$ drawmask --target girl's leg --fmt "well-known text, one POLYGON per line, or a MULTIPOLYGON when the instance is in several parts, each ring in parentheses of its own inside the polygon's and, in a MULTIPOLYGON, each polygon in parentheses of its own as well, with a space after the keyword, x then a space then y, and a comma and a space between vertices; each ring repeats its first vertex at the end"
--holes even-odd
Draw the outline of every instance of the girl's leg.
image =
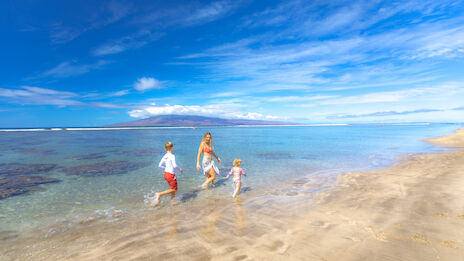
POLYGON ((236 185, 235 190, 233 194, 233 198, 235 198, 240 190, 241 186, 241 182, 238 182, 236 185))

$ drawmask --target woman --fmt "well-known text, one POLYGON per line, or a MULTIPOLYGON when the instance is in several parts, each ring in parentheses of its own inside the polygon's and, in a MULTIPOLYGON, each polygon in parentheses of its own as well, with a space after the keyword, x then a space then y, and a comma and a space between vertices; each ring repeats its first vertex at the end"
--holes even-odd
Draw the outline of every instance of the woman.
POLYGON ((200 161, 201 153, 203 153, 203 157, 202 164, 203 172, 206 177, 205 181, 201 187, 206 188, 208 184, 215 180, 216 176, 219 172, 219 169, 215 165, 212 159, 212 155, 217 159, 218 163, 221 163, 221 159, 213 152, 213 143, 212 138, 210 132, 206 132, 203 136, 202 141, 199 147, 197 157, 197 166, 196 164, 197 172, 200 168, 200 161))

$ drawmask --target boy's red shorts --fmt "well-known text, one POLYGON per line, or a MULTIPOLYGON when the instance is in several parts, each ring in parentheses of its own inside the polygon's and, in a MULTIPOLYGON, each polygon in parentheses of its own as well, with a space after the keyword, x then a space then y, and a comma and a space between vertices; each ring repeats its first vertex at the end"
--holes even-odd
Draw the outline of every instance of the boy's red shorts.
POLYGON ((164 177, 166 181, 167 181, 171 188, 172 189, 177 190, 177 183, 176 176, 173 174, 168 172, 164 172, 164 177))

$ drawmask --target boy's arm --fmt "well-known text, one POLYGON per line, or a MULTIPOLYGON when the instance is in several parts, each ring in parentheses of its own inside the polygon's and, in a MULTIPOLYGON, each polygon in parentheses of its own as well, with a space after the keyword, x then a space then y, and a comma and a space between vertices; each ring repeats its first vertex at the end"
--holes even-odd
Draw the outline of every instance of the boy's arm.
POLYGON ((183 170, 178 166, 177 166, 175 158, 175 155, 172 155, 172 164, 175 170, 176 169, 179 170, 182 174, 183 170))
POLYGON ((159 163, 158 167, 164 169, 165 169, 165 158, 163 157, 159 163))

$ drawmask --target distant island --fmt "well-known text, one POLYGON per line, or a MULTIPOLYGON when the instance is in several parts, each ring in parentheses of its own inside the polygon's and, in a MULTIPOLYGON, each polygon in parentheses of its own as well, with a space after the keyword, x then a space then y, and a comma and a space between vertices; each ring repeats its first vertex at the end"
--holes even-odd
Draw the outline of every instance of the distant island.
POLYGON ((103 127, 135 127, 162 126, 206 126, 223 126, 246 125, 283 125, 296 124, 292 123, 277 121, 251 120, 235 119, 227 119, 211 117, 200 116, 190 115, 161 115, 143 119, 130 121, 108 125, 103 127))

